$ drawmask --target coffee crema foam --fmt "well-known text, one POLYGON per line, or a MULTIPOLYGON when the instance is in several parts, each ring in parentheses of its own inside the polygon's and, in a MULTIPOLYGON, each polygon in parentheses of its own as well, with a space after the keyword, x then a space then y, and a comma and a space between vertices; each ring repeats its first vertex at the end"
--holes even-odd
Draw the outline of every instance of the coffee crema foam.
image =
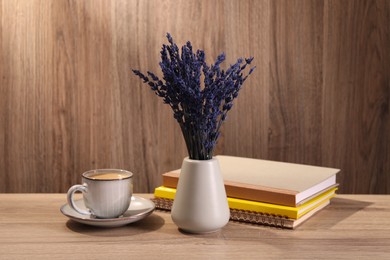
POLYGON ((116 173, 99 173, 89 176, 88 177, 88 178, 96 180, 113 180, 124 179, 130 177, 128 174, 116 173))

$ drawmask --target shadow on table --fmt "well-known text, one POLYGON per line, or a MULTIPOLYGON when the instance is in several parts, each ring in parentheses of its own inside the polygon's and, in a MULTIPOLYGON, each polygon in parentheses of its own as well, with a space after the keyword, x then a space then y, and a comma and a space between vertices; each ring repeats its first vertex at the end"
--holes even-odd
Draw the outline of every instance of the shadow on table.
MULTIPOLYGON (((328 229, 347 219, 351 216, 360 211, 373 204, 372 202, 362 201, 353 199, 341 198, 336 197, 331 199, 331 204, 322 210, 315 214, 310 218, 301 224, 293 230, 289 229, 292 232, 300 230, 323 229, 328 229)), ((284 229, 277 227, 268 226, 267 229, 276 230, 288 231, 288 229, 284 229)), ((247 225, 257 226, 253 224, 249 224, 247 225)))
POLYGON ((351 216, 360 211, 373 204, 372 202, 363 201, 359 200, 334 197, 336 198, 331 199, 331 204, 321 211, 316 214, 306 222, 301 225, 296 229, 303 228, 308 229, 312 227, 323 229, 328 229, 347 219, 351 216))
MULTIPOLYGON (((284 229, 279 227, 271 226, 264 226, 265 229, 272 230, 293 231, 303 229, 328 229, 347 219, 348 218, 358 212, 373 204, 370 202, 351 199, 341 198, 336 197, 331 199, 331 204, 322 210, 315 214, 310 218, 306 221, 302 223, 297 227, 293 230, 289 229, 284 229)), ((252 226, 260 226, 256 224, 245 223, 234 221, 234 223, 252 226)))
POLYGON ((124 226, 112 228, 99 227, 91 226, 83 224, 70 220, 67 221, 66 226, 69 230, 86 235, 95 236, 113 237, 124 236, 129 236, 142 234, 154 231, 160 229, 164 225, 165 221, 163 218, 155 214, 152 214, 144 219, 124 226))

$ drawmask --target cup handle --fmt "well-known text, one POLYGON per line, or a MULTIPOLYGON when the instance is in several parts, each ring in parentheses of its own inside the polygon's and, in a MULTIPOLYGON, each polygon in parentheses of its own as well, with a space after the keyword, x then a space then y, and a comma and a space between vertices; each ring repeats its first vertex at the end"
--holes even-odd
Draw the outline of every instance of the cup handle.
POLYGON ((85 215, 91 215, 91 212, 86 210, 80 209, 75 203, 73 198, 74 194, 76 191, 87 192, 87 186, 86 184, 82 185, 78 184, 79 185, 75 185, 70 188, 67 193, 67 201, 70 207, 72 208, 79 213, 85 215))

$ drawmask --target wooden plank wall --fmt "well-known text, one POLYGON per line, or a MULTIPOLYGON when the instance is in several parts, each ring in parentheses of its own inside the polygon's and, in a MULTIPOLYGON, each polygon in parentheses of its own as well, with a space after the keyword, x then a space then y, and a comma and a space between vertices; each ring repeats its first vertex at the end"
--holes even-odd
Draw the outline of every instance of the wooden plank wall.
POLYGON ((230 0, 211 1, 201 0, 161 1, 111 0, 0 0, 0 192, 65 192, 69 186, 78 182, 83 171, 95 168, 123 168, 135 172, 135 192, 150 192, 161 183, 160 173, 179 167, 186 151, 180 130, 170 111, 152 92, 130 73, 131 68, 158 71, 159 53, 166 32, 171 32, 179 45, 190 39, 195 48, 204 49, 210 63, 224 50, 227 55, 227 63, 233 63, 239 57, 254 56, 257 69, 245 85, 224 126, 217 153, 342 168, 339 178, 341 193, 390 193, 390 0, 361 1, 315 0, 272 1, 230 0))

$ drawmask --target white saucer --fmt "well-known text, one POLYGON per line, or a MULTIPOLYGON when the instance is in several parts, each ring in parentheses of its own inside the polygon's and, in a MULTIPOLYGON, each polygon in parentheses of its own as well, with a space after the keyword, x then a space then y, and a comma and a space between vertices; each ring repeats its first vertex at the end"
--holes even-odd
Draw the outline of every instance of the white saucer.
MULTIPOLYGON (((146 217, 152 213, 155 208, 155 204, 151 200, 135 196, 133 196, 128 210, 121 216, 117 218, 103 219, 94 218, 94 216, 80 214, 74 210, 67 204, 63 205, 60 210, 66 216, 75 221, 80 223, 94 226, 105 227, 117 227, 121 226, 138 221, 146 217)), ((86 209, 83 199, 74 201, 80 209, 86 209)))

